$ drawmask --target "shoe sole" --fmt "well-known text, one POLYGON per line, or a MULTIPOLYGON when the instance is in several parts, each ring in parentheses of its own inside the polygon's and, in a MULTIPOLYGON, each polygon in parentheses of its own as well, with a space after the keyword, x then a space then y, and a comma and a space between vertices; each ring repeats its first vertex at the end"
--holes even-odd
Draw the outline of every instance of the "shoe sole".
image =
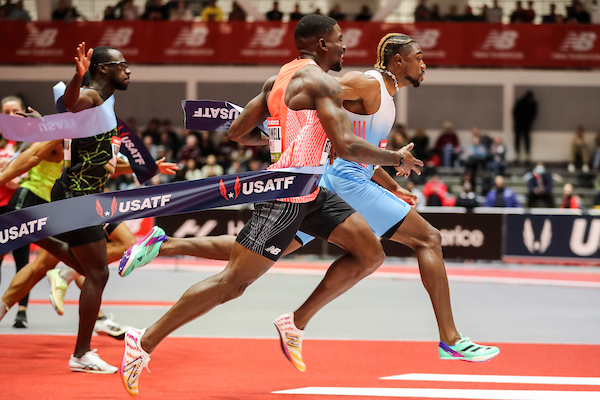
POLYGON ((95 331, 98 335, 111 337, 117 340, 124 340, 127 331, 124 332, 119 334, 113 334, 103 331, 95 331))
POLYGON ((97 374, 113 374, 117 372, 118 370, 112 372, 108 371, 93 370, 81 368, 78 368, 70 367, 70 370, 74 372, 81 372, 97 374))
MULTIPOLYGON (((121 277, 125 277, 131 273, 135 268, 131 268, 131 266, 136 257, 132 257, 132 254, 137 251, 139 247, 143 248, 147 246, 152 237, 155 231, 154 227, 150 232, 149 231, 143 239, 142 239, 140 243, 137 243, 127 250, 125 252, 122 258, 124 258, 127 260, 124 266, 119 265, 118 272, 121 277)), ((145 265, 145 264, 140 267, 145 265)))
POLYGON ((463 361, 470 362, 479 363, 491 360, 492 359, 499 355, 500 352, 498 352, 492 355, 483 356, 469 357, 457 358, 459 357, 452 357, 444 358, 440 357, 440 360, 451 361, 463 361))

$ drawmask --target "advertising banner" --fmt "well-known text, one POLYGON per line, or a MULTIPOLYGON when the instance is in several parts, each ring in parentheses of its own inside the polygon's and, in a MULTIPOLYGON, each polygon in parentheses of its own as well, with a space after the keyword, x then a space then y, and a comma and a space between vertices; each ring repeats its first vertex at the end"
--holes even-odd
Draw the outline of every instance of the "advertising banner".
MULTIPOLYGON (((4 21, 0 26, 0 37, 11 37, 0 43, 1 64, 72 64, 78 42, 85 41, 90 47, 109 46, 118 48, 130 64, 189 64, 282 65, 297 56, 293 38, 295 23, 267 22, 180 22, 163 21, 33 22, 4 21)), ((423 50, 424 60, 430 66, 569 68, 600 68, 600 25, 548 24, 544 25, 472 23, 432 23, 398 24, 351 22, 340 22, 347 51, 343 61, 345 65, 369 66, 375 64, 377 44, 384 35, 391 32, 405 33, 415 38, 423 50)))
MULTIPOLYGON (((471 260, 501 260, 502 215, 462 214, 439 214, 423 213, 422 216, 441 231, 444 257, 448 259, 471 260)), ((196 236, 200 237, 227 234, 236 236, 253 213, 249 210, 209 210, 207 211, 190 213, 167 217, 157 217, 156 222, 169 236, 180 237, 196 236)), ((304 248, 298 250, 295 254, 312 254, 336 256, 344 253, 333 244, 326 244, 319 240, 313 240, 304 248)), ((387 255, 393 257, 409 257, 414 256, 414 252, 409 248, 397 243, 383 240, 384 248, 387 255)))
POLYGON ((600 264, 600 218, 588 215, 506 215, 505 251, 503 259, 507 261, 570 261, 591 264, 600 264))

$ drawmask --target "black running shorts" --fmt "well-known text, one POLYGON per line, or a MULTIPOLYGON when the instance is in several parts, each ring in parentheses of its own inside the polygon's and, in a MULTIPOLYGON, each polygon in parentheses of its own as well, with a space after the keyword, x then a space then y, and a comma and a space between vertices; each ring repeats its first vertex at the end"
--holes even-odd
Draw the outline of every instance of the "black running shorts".
POLYGON ((327 240, 332 231, 346 219, 356 211, 337 195, 325 188, 321 187, 316 199, 307 203, 293 203, 278 201, 271 201, 255 203, 255 209, 251 218, 238 235, 236 241, 248 249, 269 259, 275 261, 282 255, 294 238, 298 230, 319 238, 327 240))

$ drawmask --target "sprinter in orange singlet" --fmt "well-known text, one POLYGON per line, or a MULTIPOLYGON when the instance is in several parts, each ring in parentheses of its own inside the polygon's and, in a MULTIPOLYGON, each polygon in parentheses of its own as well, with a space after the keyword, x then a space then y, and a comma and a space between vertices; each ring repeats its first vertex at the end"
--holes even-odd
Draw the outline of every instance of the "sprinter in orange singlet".
MULTIPOLYGON (((237 237, 227 267, 220 273, 190 287, 177 303, 158 321, 147 329, 128 331, 121 371, 123 384, 130 395, 137 396, 140 374, 150 359, 150 354, 162 340, 179 327, 206 313, 218 305, 241 296, 245 289, 273 265, 292 241, 298 229, 309 234, 331 242, 349 251, 331 265, 325 277, 306 303, 291 317, 277 326, 282 335, 294 335, 297 328, 303 329, 314 314, 331 301, 346 291, 381 265, 385 257, 381 244, 365 220, 337 195, 322 187, 307 196, 256 203, 253 215, 237 237)), ((356 136, 344 109, 342 88, 336 79, 326 74, 329 69, 340 71, 345 50, 341 30, 334 18, 318 15, 308 15, 301 19, 295 29, 295 42, 300 58, 285 65, 277 76, 269 79, 258 96, 251 100, 230 128, 230 138, 245 145, 270 145, 273 164, 270 168, 317 166, 327 163, 329 145, 343 159, 369 164, 396 166, 400 173, 408 175, 413 171, 420 173, 419 168, 423 163, 411 156, 409 146, 398 151, 391 151, 379 148, 356 136), (254 128, 268 117, 269 137, 254 128)), ((285 354, 302 371, 303 361, 295 354, 285 354)), ((301 336, 297 336, 296 349, 301 352, 301 336)))

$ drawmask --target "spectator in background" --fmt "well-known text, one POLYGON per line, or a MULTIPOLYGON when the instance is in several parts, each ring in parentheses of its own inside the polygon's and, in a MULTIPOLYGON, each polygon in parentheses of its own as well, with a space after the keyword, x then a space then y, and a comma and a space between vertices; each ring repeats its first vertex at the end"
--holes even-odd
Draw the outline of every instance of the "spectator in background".
POLYGON ((474 191, 473 178, 470 172, 468 171, 463 174, 461 181, 461 190, 459 194, 456 199, 455 206, 460 207, 464 207, 470 209, 477 207, 479 205, 477 199, 476 195, 474 191))
POLYGON ((201 170, 197 167, 195 160, 193 158, 189 158, 191 159, 186 160, 185 167, 186 171, 184 176, 186 181, 202 179, 203 178, 201 170))
POLYGON ((447 187, 445 183, 441 181, 439 175, 435 174, 423 187, 423 193, 426 199, 426 206, 454 206, 456 199, 449 195, 447 187))
POLYGON ((573 194, 573 185, 570 183, 566 183, 563 187, 563 196, 560 208, 581 209, 581 203, 579 197, 573 194))
POLYGON ((430 21, 435 22, 439 22, 443 21, 443 19, 439 11, 439 5, 437 4, 433 4, 430 10, 430 16, 429 14, 430 21))
POLYGON ((498 135, 494 137, 493 142, 490 148, 490 156, 486 165, 486 170, 491 172, 497 175, 503 175, 505 170, 506 148, 503 142, 502 136, 498 135))
POLYGON ((503 13, 503 9, 499 6, 498 1, 499 0, 495 0, 493 1, 493 5, 492 7, 488 9, 487 16, 487 21, 490 23, 502 23, 503 13))
POLYGON ((413 155, 417 158, 423 161, 427 164, 431 157, 431 153, 430 142, 429 138, 426 134, 425 130, 421 128, 417 128, 414 135, 409 141, 414 143, 414 147, 412 151, 413 155))
POLYGON ((5 2, 0 8, 0 13, 5 17, 3 18, 8 18, 12 11, 15 7, 15 4, 12 3, 12 0, 5 0, 5 2))
POLYGON ((301 19, 304 15, 300 10, 300 5, 299 3, 295 3, 294 7, 294 11, 291 13, 290 14, 290 21, 297 21, 301 19))
POLYGON ((600 129, 597 130, 596 136, 594 140, 594 144, 593 163, 593 167, 595 171, 599 171, 598 170, 600 166, 600 129))
POLYGON ((356 15, 355 20, 356 21, 370 21, 373 15, 371 12, 369 7, 365 4, 366 5, 362 5, 360 13, 356 15))
POLYGON ((458 14, 457 7, 455 4, 451 4, 449 8, 449 12, 444 17, 444 21, 447 22, 458 22, 460 21, 460 17, 458 14))
POLYGON ((139 12, 138 7, 134 4, 133 0, 126 0, 122 2, 117 6, 121 5, 121 19, 127 21, 133 21, 139 19, 139 12))
POLYGON ((19 0, 8 16, 9 21, 10 20, 17 21, 31 21, 31 17, 29 13, 24 7, 23 1, 19 0))
POLYGON ((459 17, 461 18, 459 18, 461 22, 482 22, 482 18, 474 14, 470 5, 465 5, 464 12, 465 13, 459 17))
POLYGON ((144 14, 142 15, 141 19, 148 20, 168 20, 170 15, 170 7, 168 4, 164 5, 162 4, 162 0, 149 0, 146 2, 144 14))
POLYGON ((229 15, 228 18, 229 21, 246 21, 247 15, 245 11, 237 2, 233 2, 232 6, 232 10, 229 15))
POLYGON ((440 165, 448 167, 457 165, 458 159, 461 152, 461 148, 458 136, 454 130, 452 122, 444 122, 443 130, 438 138, 434 147, 434 151, 438 156, 440 161, 440 165))
POLYGON ((213 142, 211 132, 207 131, 201 131, 199 140, 198 145, 201 151, 201 163, 203 164, 207 163, 207 157, 211 154, 218 154, 218 149, 213 142))
POLYGON ((485 200, 484 207, 521 207, 515 193, 512 189, 505 187, 505 182, 503 176, 497 175, 494 180, 495 186, 493 189, 488 192, 485 200))
POLYGON ((422 191, 417 188, 412 180, 407 180, 405 186, 406 190, 407 190, 416 196, 417 200, 416 206, 415 207, 417 211, 422 211, 426 206, 426 199, 422 191))
POLYGON ((172 7, 170 11, 170 15, 169 19, 173 21, 189 21, 193 20, 193 12, 189 9, 185 0, 179 0, 175 3, 175 7, 172 7))
POLYGON ((487 4, 485 4, 482 9, 481 13, 478 17, 480 22, 489 22, 488 19, 489 8, 487 4))
POLYGON ((314 12, 313 13, 318 15, 322 15, 322 13, 320 8, 316 8, 314 12))
POLYGON ((522 141, 524 142, 526 161, 530 163, 530 135, 534 121, 537 115, 538 107, 537 102, 532 91, 528 90, 515 104, 512 111, 514 125, 515 143, 516 161, 519 162, 521 161, 520 145, 522 141))
POLYGON ((201 177, 202 179, 216 176, 220 176, 224 174, 224 170, 217 162, 216 156, 214 154, 210 154, 207 158, 207 163, 201 169, 201 177))
POLYGON ((346 19, 346 14, 341 11, 341 8, 339 4, 335 4, 330 11, 328 15, 330 17, 338 21, 345 21, 346 19))
POLYGON ((583 173, 589 172, 589 161, 590 151, 585 136, 585 131, 583 126, 579 125, 572 137, 570 145, 569 159, 568 172, 574 173, 577 166, 581 165, 581 169, 583 173))
POLYGON ((528 194, 527 207, 531 208, 534 207, 539 207, 554 208, 554 200, 552 192, 553 187, 553 183, 551 175, 547 173, 543 163, 539 162, 532 171, 531 176, 528 180, 528 194))
POLYGON ((149 152, 151 156, 154 160, 158 159, 158 146, 154 144, 151 136, 146 136, 143 138, 143 142, 146 148, 149 152))
POLYGON ((146 130, 142 132, 142 137, 144 140, 146 136, 150 136, 152 138, 152 142, 155 144, 159 144, 160 140, 160 120, 156 118, 152 118, 154 119, 151 119, 148 126, 146 130))
POLYGON ((536 15, 535 9, 534 11, 533 6, 533 1, 528 1, 528 7, 525 11, 525 22, 528 23, 533 23, 536 15))
POLYGON ((177 161, 181 166, 185 165, 188 159, 194 159, 196 165, 201 165, 201 150, 198 145, 198 140, 195 134, 189 133, 186 138, 185 145, 181 147, 180 151, 178 153, 177 157, 177 161))
POLYGON ((103 20, 106 21, 112 20, 116 20, 117 19, 115 13, 115 8, 111 6, 106 6, 104 10, 103 20))
POLYGON ((516 1, 516 8, 511 15, 510 19, 510 23, 522 23, 527 22, 527 15, 526 11, 523 7, 521 1, 516 1))
POLYGON ((283 13, 279 10, 279 3, 276 1, 274 1, 272 10, 266 13, 266 19, 270 21, 281 21, 283 17, 283 13))
POLYGON ((591 24, 591 17, 589 13, 585 9, 583 5, 579 0, 575 0, 570 13, 568 14, 567 21, 568 23, 591 24))
POLYGON ((466 169, 471 175, 471 184, 475 186, 477 171, 484 168, 488 157, 488 152, 485 146, 481 142, 481 136, 477 135, 473 135, 471 139, 471 143, 466 149, 464 153, 464 164, 466 169))
POLYGON ((561 15, 557 14, 556 13, 556 4, 552 3, 550 5, 550 13, 542 17, 542 23, 545 24, 549 24, 562 23, 563 21, 562 22, 563 17, 561 15))
POLYGON ((430 12, 428 8, 425 4, 426 4, 426 0, 419 0, 417 7, 415 8, 414 15, 414 21, 417 22, 423 22, 430 21, 430 12))
POLYGON ((202 10, 201 15, 201 20, 207 22, 219 22, 223 20, 223 12, 221 8, 216 4, 216 0, 210 0, 208 5, 202 10))
POLYGON ((67 5, 66 0, 59 0, 56 7, 53 11, 51 17, 53 21, 62 21, 66 18, 69 11, 70 7, 67 5))

